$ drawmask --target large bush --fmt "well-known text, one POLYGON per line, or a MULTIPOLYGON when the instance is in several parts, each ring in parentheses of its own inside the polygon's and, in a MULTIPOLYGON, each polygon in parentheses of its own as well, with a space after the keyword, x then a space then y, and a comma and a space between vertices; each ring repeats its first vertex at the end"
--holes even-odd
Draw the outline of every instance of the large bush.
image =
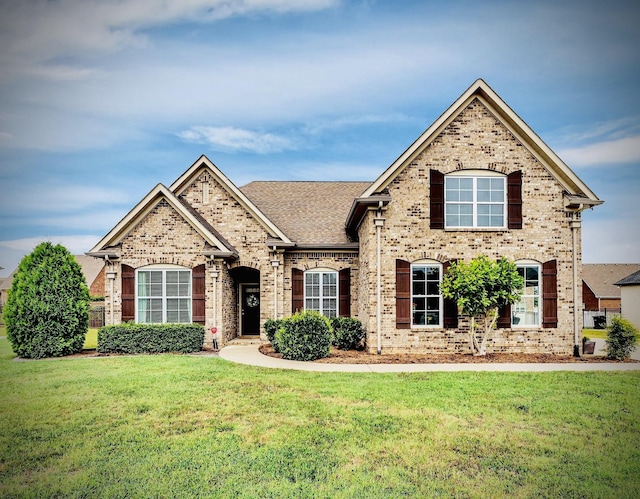
POLYGON ((606 344, 606 350, 608 358, 612 359, 623 360, 630 356, 638 340, 638 332, 629 321, 618 317, 614 317, 608 329, 606 344))
POLYGON ((276 335, 277 331, 281 328, 284 321, 283 319, 266 319, 264 326, 265 333, 275 352, 279 352, 279 348, 276 339, 276 335))
POLYGON ((81 267, 65 247, 47 242, 38 245, 32 253, 23 258, 15 274, 4 311, 4 318, 7 329, 7 336, 15 353, 19 356, 29 358, 57 357, 76 353, 82 350, 89 323, 89 293, 81 267))
POLYGON ((329 319, 314 311, 303 311, 283 320, 282 326, 276 333, 275 338, 279 349, 285 359, 292 360, 307 361, 327 357, 330 351, 332 332, 329 319))
POLYGON ((189 353, 201 350, 204 342, 204 327, 198 324, 144 324, 124 323, 117 325, 105 326, 99 329, 97 349, 98 353, 123 353, 127 354, 148 353, 167 353, 171 352, 182 353, 189 353))
POLYGON ((347 317, 336 317, 331 319, 331 324, 333 331, 333 335, 332 344, 339 349, 344 350, 360 349, 364 347, 365 334, 365 330, 362 324, 358 319, 347 317))

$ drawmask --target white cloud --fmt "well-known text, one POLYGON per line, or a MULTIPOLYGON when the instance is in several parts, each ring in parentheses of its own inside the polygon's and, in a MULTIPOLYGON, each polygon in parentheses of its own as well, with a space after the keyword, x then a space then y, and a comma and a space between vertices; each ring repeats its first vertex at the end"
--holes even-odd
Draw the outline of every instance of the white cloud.
POLYGON ((619 163, 625 163, 640 162, 640 136, 633 136, 620 139, 594 143, 580 147, 563 149, 558 151, 559 156, 568 164, 574 166, 586 166, 619 163))
POLYGON ((226 151, 242 151, 263 154, 279 152, 296 148, 290 139, 270 133, 263 133, 231 127, 197 126, 193 126, 188 129, 178 133, 177 136, 185 141, 193 143, 206 144, 216 149, 226 151))
POLYGON ((120 205, 130 202, 123 190, 109 189, 87 185, 70 184, 63 186, 40 183, 33 183, 28 181, 27 174, 23 177, 25 181, 20 189, 14 189, 3 193, 1 205, 5 214, 28 213, 46 213, 52 216, 64 212, 73 212, 77 213, 92 207, 96 207, 120 205))
POLYGON ((0 241, 0 266, 5 267, 0 272, 0 276, 7 276, 14 270, 15 270, 24 256, 32 252, 35 247, 42 242, 49 241, 54 244, 60 244, 67 248, 71 254, 83 254, 90 249, 100 240, 100 236, 90 235, 60 235, 58 236, 40 236, 4 241, 0 241))
POLYGON ((583 252, 582 258, 584 263, 640 263, 640 226, 637 219, 633 215, 623 216, 623 210, 618 210, 619 216, 614 218, 592 217, 588 211, 583 216, 583 228, 582 232, 583 252))
POLYGON ((167 0, 160 2, 153 0, 104 0, 100 2, 88 2, 84 0, 69 0, 62 2, 37 1, 29 2, 0 2, 0 38, 3 48, 4 58, 10 58, 15 61, 25 58, 36 61, 46 61, 60 54, 82 54, 88 52, 103 53, 122 49, 129 46, 139 46, 147 44, 148 40, 140 31, 146 28, 184 21, 204 23, 241 15, 272 12, 278 13, 301 12, 326 9, 336 4, 336 0, 167 0))

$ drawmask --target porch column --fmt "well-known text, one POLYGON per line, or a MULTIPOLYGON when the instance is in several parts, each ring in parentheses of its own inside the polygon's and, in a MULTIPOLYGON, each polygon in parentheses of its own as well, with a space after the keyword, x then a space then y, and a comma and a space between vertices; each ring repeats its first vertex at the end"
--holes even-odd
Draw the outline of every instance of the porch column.
POLYGON ((214 260, 214 267, 210 269, 209 273, 212 278, 213 283, 212 288, 212 307, 213 311, 212 316, 212 327, 217 327, 217 281, 219 274, 214 260))
POLYGON ((276 320, 278 319, 278 270, 280 265, 280 261, 277 257, 277 252, 276 254, 274 250, 274 258, 270 261, 273 268, 273 303, 273 319, 276 320))
POLYGON ((106 276, 109 282, 109 295, 110 293, 109 302, 110 311, 109 314, 109 325, 114 325, 114 283, 116 278, 117 272, 111 266, 111 270, 106 272, 106 276))

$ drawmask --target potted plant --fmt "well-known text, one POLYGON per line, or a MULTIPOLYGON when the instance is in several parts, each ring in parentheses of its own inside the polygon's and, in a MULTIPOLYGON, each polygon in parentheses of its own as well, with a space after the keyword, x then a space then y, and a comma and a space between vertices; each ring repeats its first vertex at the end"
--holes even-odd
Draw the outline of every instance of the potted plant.
POLYGON ((583 355, 586 354, 594 354, 595 346, 595 341, 591 340, 587 336, 583 336, 582 340, 583 348, 583 355))

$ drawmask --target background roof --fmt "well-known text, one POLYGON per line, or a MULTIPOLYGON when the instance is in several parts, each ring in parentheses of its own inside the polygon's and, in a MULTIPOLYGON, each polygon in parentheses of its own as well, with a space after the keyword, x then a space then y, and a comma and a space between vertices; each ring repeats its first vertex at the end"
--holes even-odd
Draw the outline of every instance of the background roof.
POLYGON ((621 297, 620 288, 614 284, 635 272, 640 271, 640 264, 583 264, 582 275, 583 281, 587 283, 589 287, 597 297, 601 298, 606 297, 621 297))

